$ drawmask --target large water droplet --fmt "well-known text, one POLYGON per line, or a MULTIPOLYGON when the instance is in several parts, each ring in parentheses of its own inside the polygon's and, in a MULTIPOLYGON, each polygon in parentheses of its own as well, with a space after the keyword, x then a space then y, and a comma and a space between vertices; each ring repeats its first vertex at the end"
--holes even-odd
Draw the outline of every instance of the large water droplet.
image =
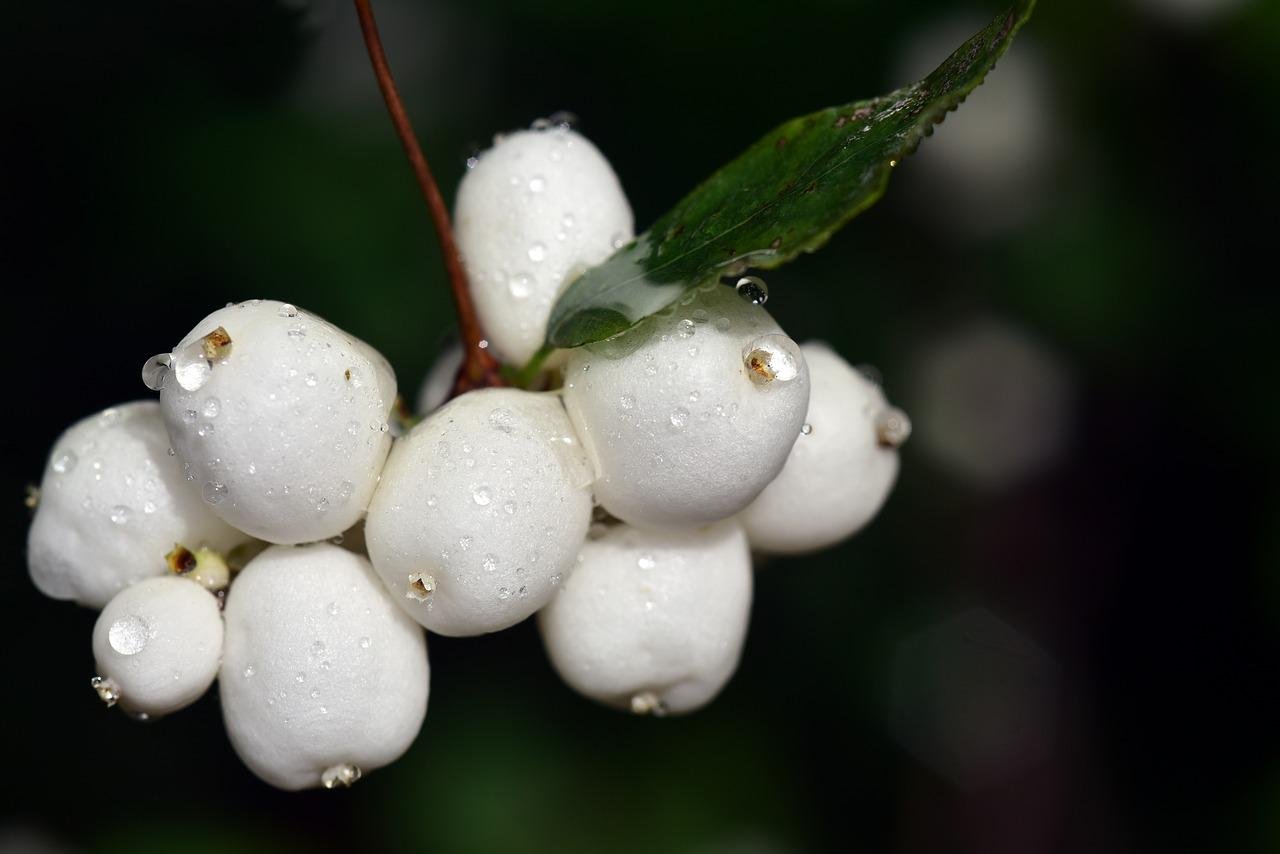
POLYGON ((129 615, 115 621, 109 628, 108 637, 110 645, 115 652, 121 655, 134 655, 142 651, 147 645, 150 635, 149 625, 140 617, 136 615, 129 615))
POLYGON ((764 280, 756 276, 744 276, 739 279, 735 286, 737 292, 739 296, 755 305, 763 306, 767 301, 769 296, 768 287, 764 280))
POLYGON ((775 382, 787 382, 794 379, 799 375, 802 365, 801 357, 794 345, 785 335, 774 333, 758 337, 744 348, 743 362, 748 376, 753 383, 763 386, 775 382))
POLYGON ((291 318, 298 316, 298 309, 293 304, 285 303, 279 307, 278 314, 280 317, 291 318))
POLYGON ((211 366, 209 361, 205 356, 202 341, 196 341, 180 349, 173 354, 171 363, 172 371, 180 386, 187 391, 195 391, 202 387, 207 381, 211 372, 211 366))
POLYGON ((170 372, 172 360, 171 353, 162 353, 152 357, 143 365, 141 373, 142 379, 147 388, 154 391, 162 391, 166 378, 170 372))

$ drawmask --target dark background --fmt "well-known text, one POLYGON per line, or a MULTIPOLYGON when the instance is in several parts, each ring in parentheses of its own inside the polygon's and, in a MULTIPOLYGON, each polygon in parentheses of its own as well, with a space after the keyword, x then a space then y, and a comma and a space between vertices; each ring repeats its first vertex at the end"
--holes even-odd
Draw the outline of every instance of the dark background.
MULTIPOLYGON (((761 567, 747 648, 738 675, 713 705, 685 719, 630 719, 578 698, 554 677, 530 623, 485 639, 432 639, 433 692, 425 729, 406 757, 344 792, 279 793, 251 777, 228 747, 215 696, 151 726, 105 711, 89 689, 91 612, 40 598, 25 575, 23 494, 62 428, 99 408, 145 395, 138 368, 222 303, 260 296, 293 300, 340 324, 386 353, 411 396, 452 322, 437 248, 368 70, 350 6, 342 2, 10 3, 3 29, 3 268, 9 414, 4 418, 2 623, 6 632, 0 848, 139 851, 370 849, 459 851, 870 852, 1276 851, 1280 846, 1280 773, 1274 733, 1280 519, 1274 269, 1280 6, 1260 0, 1047 0, 985 86, 899 169, 887 198, 815 254, 769 276, 772 310, 796 339, 822 338, 882 371, 888 393, 916 419, 897 490, 871 529, 830 552, 761 567)), ((375 3, 418 132, 450 199, 471 146, 558 109, 570 109, 617 169, 642 229, 704 176, 784 118, 900 86, 999 11, 996 0, 529 2, 375 3)))

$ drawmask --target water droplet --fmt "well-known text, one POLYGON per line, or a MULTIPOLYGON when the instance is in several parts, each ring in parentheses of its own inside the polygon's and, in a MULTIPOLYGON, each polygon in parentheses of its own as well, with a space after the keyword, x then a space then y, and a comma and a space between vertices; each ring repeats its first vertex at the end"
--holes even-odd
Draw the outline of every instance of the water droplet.
POLYGON ((124 505, 116 505, 112 510, 110 514, 110 518, 113 523, 119 525, 123 525, 128 521, 130 514, 130 508, 124 505))
POLYGON ((787 382, 794 379, 799 375, 802 364, 801 358, 794 345, 785 335, 774 333, 757 338, 745 347, 743 361, 748 376, 756 385, 766 385, 773 382, 787 382))
POLYGON ((309 693, 309 697, 314 700, 319 699, 320 693, 318 689, 313 688, 309 693))
POLYGON ((723 333, 728 332, 731 326, 731 323, 728 317, 722 316, 717 318, 714 324, 716 331, 723 333))
POLYGON ((213 434, 215 429, 214 425, 206 422, 201 424, 197 429, 197 436, 203 438, 207 437, 213 434))
POLYGON ((371 645, 371 640, 369 636, 364 636, 359 639, 359 646, 363 649, 368 649, 371 645))
POLYGON ((305 672, 298 672, 295 676, 295 681, 300 684, 305 682, 306 676, 305 672))
POLYGON ((214 397, 208 397, 204 403, 202 410, 203 415, 207 418, 216 418, 220 410, 220 402, 218 398, 214 397))
POLYGON ((172 361, 171 354, 163 353, 151 357, 142 368, 141 374, 144 385, 149 389, 155 391, 162 390, 166 379, 170 371, 172 361))
POLYGON ((133 655, 142 651, 146 646, 150 638, 150 630, 148 625, 140 616, 130 615, 115 621, 109 628, 108 637, 110 645, 115 652, 121 655, 133 655))
POLYGON ((677 325, 677 334, 682 338, 688 338, 694 335, 696 330, 694 322, 690 319, 686 318, 680 321, 677 325))
POLYGON ((670 413, 669 419, 672 426, 677 429, 683 429, 687 424, 689 416, 688 410, 682 407, 678 407, 670 413))
POLYGON ((698 390, 694 390, 689 393, 688 397, 689 403, 695 403, 700 399, 700 394, 698 390))
POLYGON ((762 306, 766 304, 769 294, 767 285, 764 280, 756 276, 744 276, 739 279, 735 286, 737 292, 739 296, 755 305, 762 306))
POLYGON ((304 379, 305 384, 309 387, 314 387, 317 385, 318 381, 317 377, 315 373, 308 373, 304 379))
POLYGON ((143 506, 143 513, 149 515, 154 513, 157 508, 155 503, 151 501, 146 501, 143 506))
POLYGON ((500 587, 498 591, 498 599, 506 601, 511 595, 509 589, 505 587, 500 587))
POLYGON ((187 391, 196 391, 206 383, 211 373, 211 365, 204 353, 202 339, 194 342, 184 347, 172 355, 171 364, 172 371, 180 386, 187 391))
POLYGON ((498 565, 498 557, 491 553, 490 554, 486 554, 482 560, 482 565, 483 569, 489 572, 493 572, 498 565))
POLYGON ((336 616, 339 612, 339 606, 337 602, 330 602, 326 609, 329 616, 336 616))
POLYGON ((611 246, 615 251, 622 248, 626 244, 626 239, 624 235, 620 233, 615 233, 610 239, 611 246))
POLYGON ((637 561, 637 564, 640 569, 647 570, 653 569, 656 565, 656 561, 652 554, 647 553, 640 556, 637 561))
POLYGON ((541 193, 546 187, 546 181, 544 177, 540 175, 531 177, 528 183, 528 188, 531 193, 541 193))
POLYGON ((514 515, 516 511, 517 507, 516 503, 513 501, 506 501, 503 506, 504 511, 509 515, 514 515))
POLYGON ((469 550, 473 542, 473 538, 470 536, 464 536, 459 539, 458 545, 460 550, 465 552, 469 550))
POLYGON ((624 410, 630 410, 634 408, 636 403, 634 396, 630 395, 624 395, 620 397, 619 402, 620 408, 624 410))
POLYGON ((296 340, 306 337, 306 329, 304 324, 297 324, 290 327, 287 331, 287 335, 291 338, 296 340))
POLYGON ((566 213, 562 219, 562 224, 565 229, 572 229, 575 224, 575 219, 572 214, 566 213))
POLYGON ((243 674, 244 678, 251 678, 255 675, 256 671, 255 667, 253 665, 249 665, 244 668, 243 674))
POLYGON ((512 412, 508 409, 504 407, 500 407, 491 411, 489 415, 489 423, 496 429, 504 433, 511 433, 514 426, 514 417, 512 412))
POLYGON ((812 434, 813 428, 811 424, 806 423, 801 426, 801 434, 807 436, 812 434))
POLYGON ((535 263, 543 261, 546 256, 546 246, 541 242, 535 242, 528 248, 527 253, 529 259, 535 263))
POLYGON ((70 451, 65 451, 54 459, 51 465, 53 471, 59 474, 65 474, 73 470, 77 463, 78 459, 75 453, 70 451))
POLYGON ((510 278, 508 282, 508 290, 512 297, 516 299, 524 299, 528 297, 532 290, 532 277, 526 273, 517 273, 510 278))
POLYGON ((222 503, 226 498, 229 492, 228 487, 223 483, 215 481, 208 481, 203 486, 202 493, 204 500, 211 505, 216 505, 222 503))
POLYGON ((292 318, 298 316, 298 309, 293 304, 285 303, 280 306, 278 312, 278 316, 286 318, 292 318))
POLYGON ((482 485, 472 487, 472 497, 474 502, 480 506, 487 506, 491 501, 491 493, 489 487, 482 485))

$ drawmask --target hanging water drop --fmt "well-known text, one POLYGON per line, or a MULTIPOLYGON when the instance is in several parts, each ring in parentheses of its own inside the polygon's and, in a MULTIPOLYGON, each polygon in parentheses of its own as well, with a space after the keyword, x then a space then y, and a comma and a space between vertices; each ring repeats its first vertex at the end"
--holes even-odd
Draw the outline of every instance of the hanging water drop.
POLYGON ((762 306, 766 304, 769 296, 768 287, 764 280, 756 276, 744 276, 737 281, 735 288, 739 296, 755 305, 762 306))

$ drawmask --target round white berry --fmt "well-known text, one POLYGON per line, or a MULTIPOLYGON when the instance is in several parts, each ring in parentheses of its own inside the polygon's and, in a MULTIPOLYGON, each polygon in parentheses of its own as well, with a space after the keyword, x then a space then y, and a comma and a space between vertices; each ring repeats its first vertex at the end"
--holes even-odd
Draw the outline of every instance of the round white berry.
POLYGON ((184 477, 180 463, 171 455, 159 405, 149 400, 107 409, 72 426, 55 443, 43 476, 36 513, 28 534, 28 565, 33 582, 45 595, 100 609, 113 595, 133 582, 167 572, 166 555, 179 542, 192 550, 205 545, 221 552, 248 538, 215 516, 184 477))
POLYGON ((592 473, 557 394, 486 388, 455 398, 395 443, 369 510, 365 531, 370 558, 392 594, 413 618, 436 633, 456 636, 498 631, 521 621, 545 604, 572 564, 590 523, 592 473))
POLYGON ((170 437, 195 486, 216 513, 239 529, 274 543, 308 542, 334 536, 355 523, 364 512, 391 443, 388 415, 397 394, 392 369, 375 350, 320 318, 284 302, 254 300, 218 310, 200 322, 167 358, 171 364, 150 383, 162 387, 161 403, 170 437))
POLYGON ((910 424, 902 412, 888 405, 879 386, 852 367, 825 344, 810 341, 801 347, 810 371, 811 390, 806 422, 781 472, 740 517, 753 547, 771 553, 800 553, 825 548, 855 533, 871 520, 883 504, 896 479, 899 464, 896 449, 909 434, 910 424))
POLYGON ((542 637, 554 667, 572 688, 602 703, 640 713, 684 713, 706 704, 721 690, 736 668, 747 628, 752 590, 751 563, 746 537, 738 524, 732 520, 694 531, 645 531, 621 524, 583 545, 579 564, 549 605, 538 614, 542 637))
POLYGON ((495 355, 512 364, 524 364, 542 345, 552 304, 567 282, 586 268, 599 264, 633 237, 634 219, 617 177, 604 157, 587 139, 563 126, 508 134, 478 158, 459 186, 455 210, 455 233, 465 262, 475 305, 495 355))
POLYGON ((334 545, 319 543, 299 547, 274 546, 253 559, 235 580, 225 603, 226 638, 219 682, 224 718, 232 745, 248 767, 267 783, 289 790, 351 783, 361 774, 395 761, 408 747, 420 730, 427 706, 429 675, 424 633, 389 598, 366 559, 334 545))
POLYGON ((594 486, 597 499, 613 515, 634 525, 657 527, 693 526, 728 517, 742 510, 780 470, 802 427, 809 394, 808 371, 799 347, 785 335, 764 309, 737 295, 733 289, 718 285, 681 301, 673 310, 645 320, 621 336, 574 350, 566 362, 564 392, 566 408, 601 476, 594 486))
POLYGON ((223 622, 216 597, 197 583, 173 576, 148 578, 120 592, 106 604, 94 627, 92 642, 98 673, 94 686, 110 705, 116 702, 129 711, 157 717, 186 707, 203 695, 217 676, 223 648, 223 622))
POLYGON ((432 412, 448 400, 463 361, 463 352, 461 343, 455 340, 446 346, 439 354, 419 388, 414 411, 420 416, 424 416, 432 412))

